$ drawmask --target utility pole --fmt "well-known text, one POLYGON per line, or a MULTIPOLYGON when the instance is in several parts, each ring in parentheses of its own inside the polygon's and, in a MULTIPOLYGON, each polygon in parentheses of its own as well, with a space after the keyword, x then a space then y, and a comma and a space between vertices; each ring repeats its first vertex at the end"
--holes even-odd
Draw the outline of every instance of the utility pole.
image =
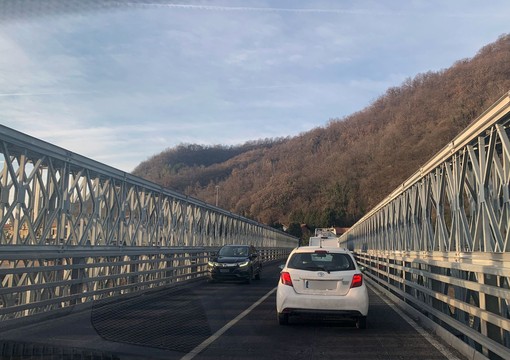
POLYGON ((215 186, 216 192, 216 200, 215 204, 217 208, 218 207, 219 195, 219 185, 217 185, 215 186))

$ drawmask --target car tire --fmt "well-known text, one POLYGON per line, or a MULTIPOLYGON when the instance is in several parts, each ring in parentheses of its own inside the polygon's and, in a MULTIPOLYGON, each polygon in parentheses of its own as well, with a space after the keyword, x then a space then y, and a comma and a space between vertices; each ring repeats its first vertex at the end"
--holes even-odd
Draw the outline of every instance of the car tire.
POLYGON ((279 325, 288 325, 289 323, 289 315, 286 313, 277 313, 277 316, 279 325))
POLYGON ((366 316, 361 316, 356 319, 356 327, 359 329, 366 329, 367 325, 366 320, 367 320, 366 316))

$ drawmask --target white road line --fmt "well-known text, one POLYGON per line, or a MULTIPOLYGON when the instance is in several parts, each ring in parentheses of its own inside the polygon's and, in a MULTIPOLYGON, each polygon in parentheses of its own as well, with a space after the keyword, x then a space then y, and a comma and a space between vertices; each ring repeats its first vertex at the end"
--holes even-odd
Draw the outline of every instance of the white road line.
POLYGON ((388 305, 401 317, 409 324, 422 336, 447 358, 449 360, 461 360, 456 356, 448 349, 440 343, 433 338, 425 329, 420 326, 413 320, 403 312, 393 303, 384 296, 384 294, 377 289, 372 285, 369 287, 388 305))
POLYGON ((215 333, 205 340, 184 356, 180 360, 188 360, 192 359, 206 348, 213 342, 217 339, 225 332, 234 325, 240 320, 247 315, 256 307, 260 304, 266 299, 273 293, 277 290, 276 286, 256 302, 249 307, 236 317, 225 325, 215 333))

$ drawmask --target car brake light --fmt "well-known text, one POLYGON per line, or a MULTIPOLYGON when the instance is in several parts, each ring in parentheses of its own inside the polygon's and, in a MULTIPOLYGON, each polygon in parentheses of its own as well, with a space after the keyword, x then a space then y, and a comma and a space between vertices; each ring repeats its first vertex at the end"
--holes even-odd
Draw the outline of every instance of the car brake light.
POLYGON ((326 250, 315 250, 315 253, 318 254, 326 254, 329 252, 326 250))
POLYGON ((362 278, 362 274, 354 274, 351 284, 350 288, 353 288, 362 286, 363 281, 362 278))
POLYGON ((286 285, 293 286, 292 281, 290 274, 291 273, 286 272, 282 272, 280 277, 281 279, 282 284, 286 285))

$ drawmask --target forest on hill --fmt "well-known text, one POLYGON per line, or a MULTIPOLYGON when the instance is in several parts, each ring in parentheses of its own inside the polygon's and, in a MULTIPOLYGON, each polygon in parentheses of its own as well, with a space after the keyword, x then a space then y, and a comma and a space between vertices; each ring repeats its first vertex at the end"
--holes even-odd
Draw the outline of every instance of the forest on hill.
POLYGON ((344 118, 332 119, 325 125, 294 137, 259 140, 237 146, 208 146, 185 144, 164 151, 141 163, 132 173, 167 187, 213 204, 218 190, 219 207, 273 226, 307 224, 311 227, 350 226, 380 201, 444 146, 481 113, 510 89, 510 35, 502 35, 498 40, 484 47, 472 58, 460 60, 448 68, 440 71, 423 73, 408 79, 400 86, 390 88, 366 108, 344 118))

